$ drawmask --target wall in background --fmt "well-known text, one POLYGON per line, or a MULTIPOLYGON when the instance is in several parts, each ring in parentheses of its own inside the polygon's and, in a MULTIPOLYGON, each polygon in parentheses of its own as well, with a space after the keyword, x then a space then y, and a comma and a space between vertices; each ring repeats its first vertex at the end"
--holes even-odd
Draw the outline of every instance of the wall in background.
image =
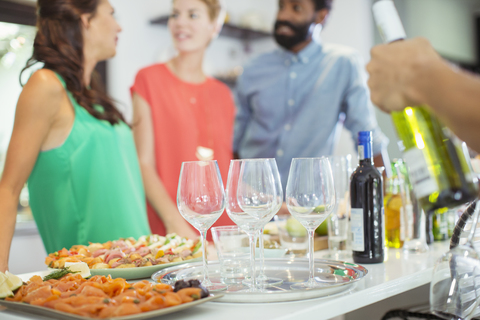
MULTIPOLYGON (((0 22, 0 38, 6 38, 12 35, 21 36, 25 38, 26 42, 24 46, 12 52, 13 54, 0 60, 0 150, 0 174, 3 167, 3 162, 6 150, 7 149, 13 127, 16 104, 22 88, 19 81, 19 75, 21 71, 25 66, 27 60, 31 57, 35 28, 31 26, 26 26, 0 22)), ((25 75, 31 74, 28 70, 25 75)))
POLYGON ((444 56, 462 62, 473 63, 477 63, 476 42, 476 37, 474 25, 474 19, 476 15, 480 14, 480 1, 475 0, 397 0, 394 2, 400 10, 401 7, 401 17, 404 23, 408 37, 422 36, 428 38, 437 51, 444 56))
MULTIPOLYGON (((167 60, 174 52, 168 31, 165 27, 149 24, 150 20, 159 16, 169 14, 171 1, 142 0, 141 6, 128 0, 111 0, 116 10, 116 16, 123 29, 120 39, 116 57, 109 61, 109 92, 118 101, 129 118, 131 117, 131 106, 129 88, 133 82, 136 72, 141 68, 155 62, 167 60)), ((369 58, 369 51, 374 41, 371 20, 371 0, 336 0, 327 24, 322 34, 323 41, 343 44, 356 48, 362 55, 366 62, 369 58)), ((276 45, 272 39, 251 42, 246 53, 244 44, 237 40, 221 37, 212 43, 207 52, 204 66, 207 73, 211 75, 227 71, 238 65, 242 65, 255 55, 274 49, 276 45)), ((236 24, 240 24, 244 15, 255 12, 263 22, 264 28, 271 30, 275 20, 278 0, 226 0, 230 21, 236 24)), ((340 145, 335 154, 355 153, 349 133, 343 132, 340 145)))

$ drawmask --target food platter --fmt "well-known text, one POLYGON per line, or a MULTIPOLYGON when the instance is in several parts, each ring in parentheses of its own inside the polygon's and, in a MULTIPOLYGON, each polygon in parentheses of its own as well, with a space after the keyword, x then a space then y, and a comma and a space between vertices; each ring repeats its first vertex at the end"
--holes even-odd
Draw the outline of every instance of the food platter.
MULTIPOLYGON (((362 266, 346 262, 321 259, 315 259, 315 279, 325 285, 320 288, 301 290, 295 290, 291 288, 293 284, 306 281, 309 274, 308 259, 265 259, 265 272, 267 276, 282 279, 283 283, 277 286, 265 288, 258 292, 250 292, 248 287, 240 283, 229 285, 226 290, 221 292, 224 296, 215 302, 242 303, 258 303, 292 301, 332 296, 337 294, 344 293, 355 288, 357 282, 364 278, 368 271, 362 266)), ((159 271, 152 275, 153 281, 171 284, 178 280, 202 279, 202 263, 189 263, 178 266, 167 268, 159 271)), ((221 282, 219 261, 209 262, 209 276, 212 282, 221 282)))
POLYGON ((98 275, 105 276, 111 275, 112 278, 123 278, 127 280, 132 280, 137 279, 148 278, 152 276, 152 274, 160 270, 171 267, 191 262, 201 261, 202 257, 193 259, 179 262, 174 262, 165 264, 161 264, 150 266, 139 267, 131 268, 122 268, 100 269, 91 269, 90 272, 92 276, 98 275))
MULTIPOLYGON (((0 306, 4 306, 11 310, 19 311, 33 315, 46 317, 50 319, 71 320, 91 320, 92 318, 85 317, 55 310, 43 307, 22 303, 0 300, 0 306)), ((221 293, 220 295, 210 296, 202 299, 179 305, 158 310, 127 316, 110 318, 108 319, 123 320, 134 320, 151 319, 193 307, 222 297, 221 293)))

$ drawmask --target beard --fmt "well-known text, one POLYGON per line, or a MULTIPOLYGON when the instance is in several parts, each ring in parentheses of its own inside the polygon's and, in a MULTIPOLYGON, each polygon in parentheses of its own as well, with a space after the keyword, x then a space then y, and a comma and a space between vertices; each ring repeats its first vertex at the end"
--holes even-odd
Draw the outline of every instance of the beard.
POLYGON ((282 47, 288 50, 301 43, 307 40, 312 34, 314 28, 315 21, 313 20, 304 24, 294 24, 288 21, 282 21, 276 20, 274 28, 274 36, 277 43, 282 47), (279 35, 276 31, 280 26, 286 26, 292 29, 294 33, 292 36, 279 35))

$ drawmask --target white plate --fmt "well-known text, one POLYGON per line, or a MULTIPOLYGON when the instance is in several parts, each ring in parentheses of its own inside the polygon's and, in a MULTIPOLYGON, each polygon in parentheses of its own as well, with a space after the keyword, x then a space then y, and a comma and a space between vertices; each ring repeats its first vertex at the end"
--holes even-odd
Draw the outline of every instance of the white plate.
MULTIPOLYGON (((233 285, 229 285, 226 290, 221 292, 225 296, 216 302, 258 303, 291 301, 308 299, 329 296, 353 289, 358 281, 362 279, 368 273, 367 269, 362 266, 356 264, 331 260, 315 259, 315 279, 324 283, 324 286, 320 288, 301 290, 295 290, 291 289, 291 285, 297 283, 307 281, 309 274, 308 259, 265 259, 265 272, 268 277, 283 279, 283 284, 273 287, 269 287, 260 292, 247 292, 248 288, 241 284, 233 285)), ((202 265, 198 263, 189 263, 181 266, 173 267, 161 270, 152 275, 152 279, 157 282, 173 284, 178 280, 185 279, 202 279, 202 265)), ((208 263, 209 271, 209 276, 213 282, 221 282, 220 277, 220 266, 218 261, 208 263)))
MULTIPOLYGON (((182 264, 193 262, 201 261, 202 257, 192 259, 183 261, 164 264, 159 264, 151 266, 138 267, 132 268, 121 268, 99 269, 89 269, 92 276, 98 275, 102 276, 106 276, 111 275, 112 278, 123 278, 127 280, 150 278, 152 274, 160 270, 182 264)), ((58 271, 58 269, 47 268, 52 271, 50 272, 58 271)))
POLYGON ((99 275, 108 276, 106 275, 111 275, 112 278, 123 278, 127 280, 147 278, 151 277, 153 273, 154 273, 160 270, 174 266, 181 265, 186 263, 199 261, 203 258, 199 257, 194 259, 179 262, 175 262, 166 264, 159 264, 151 266, 140 267, 130 268, 123 268, 101 269, 91 269, 90 271, 92 276, 99 275))

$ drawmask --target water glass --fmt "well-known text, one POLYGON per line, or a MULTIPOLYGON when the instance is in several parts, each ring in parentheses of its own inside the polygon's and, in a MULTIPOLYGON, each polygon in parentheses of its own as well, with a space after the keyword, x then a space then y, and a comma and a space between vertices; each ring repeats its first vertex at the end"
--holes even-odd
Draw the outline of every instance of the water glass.
POLYGON ((213 227, 211 230, 217 254, 221 268, 220 271, 221 281, 225 284, 229 285, 236 284, 242 284, 242 282, 248 274, 250 265, 249 244, 248 234, 246 233, 236 226, 223 226, 219 227, 213 227))
POLYGON ((306 255, 308 247, 308 236, 307 232, 303 226, 294 218, 290 215, 286 214, 278 215, 273 216, 278 230, 280 242, 282 248, 286 249, 286 255, 293 257, 303 257, 306 255))
POLYGON ((328 239, 329 257, 338 260, 343 260, 351 257, 350 245, 348 240, 349 236, 350 199, 350 177, 352 172, 351 163, 351 155, 344 156, 332 156, 328 157, 332 170, 334 181, 336 200, 334 212, 327 218, 328 234, 328 239))

